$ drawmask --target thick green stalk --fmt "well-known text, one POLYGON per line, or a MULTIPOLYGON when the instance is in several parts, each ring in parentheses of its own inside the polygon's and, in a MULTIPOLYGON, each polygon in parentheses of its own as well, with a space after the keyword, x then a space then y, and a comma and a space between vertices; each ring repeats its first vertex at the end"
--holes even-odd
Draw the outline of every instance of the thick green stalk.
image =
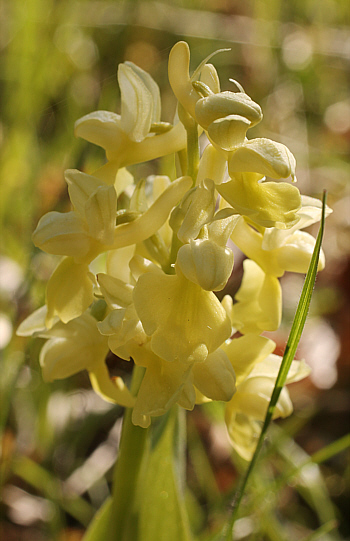
MULTIPOLYGON (((114 470, 113 481, 112 501, 110 508, 110 520, 108 541, 134 541, 127 538, 127 533, 128 525, 132 512, 139 473, 146 446, 148 429, 133 425, 131 418, 132 414, 132 409, 130 408, 125 411, 118 459, 114 470)), ((145 370, 141 367, 135 366, 131 388, 131 392, 136 395, 141 383, 145 370)))

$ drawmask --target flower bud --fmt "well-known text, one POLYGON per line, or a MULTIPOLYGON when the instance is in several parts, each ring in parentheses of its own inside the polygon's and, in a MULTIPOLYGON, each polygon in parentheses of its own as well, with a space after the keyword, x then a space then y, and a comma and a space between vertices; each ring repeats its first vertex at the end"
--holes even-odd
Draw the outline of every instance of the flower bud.
POLYGON ((220 246, 215 242, 211 240, 191 240, 190 243, 181 247, 178 253, 177 262, 186 278, 199 286, 206 291, 219 291, 223 289, 227 282, 232 272, 233 266, 233 253, 229 248, 220 246))

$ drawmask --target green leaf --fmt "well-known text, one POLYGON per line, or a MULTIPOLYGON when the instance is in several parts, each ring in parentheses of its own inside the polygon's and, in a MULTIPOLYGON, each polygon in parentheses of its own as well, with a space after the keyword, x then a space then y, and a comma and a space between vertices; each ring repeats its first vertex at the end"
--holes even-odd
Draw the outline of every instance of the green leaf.
POLYGON ((184 414, 177 407, 172 409, 168 416, 167 422, 160 434, 157 430, 148 459, 144 462, 143 471, 140 477, 139 498, 140 509, 139 520, 139 541, 191 541, 191 536, 183 498, 183 489, 181 480, 183 476, 183 460, 182 451, 185 440, 182 427, 177 414, 184 414))
POLYGON ((87 531, 84 536, 83 541, 104 541, 108 539, 110 522, 110 513, 112 502, 112 498, 108 497, 102 506, 96 514, 87 531))
POLYGON ((279 371, 266 415, 262 429, 255 452, 235 496, 232 508, 232 514, 221 535, 221 538, 227 541, 231 541, 233 527, 238 514, 238 510, 241 502, 249 479, 264 441, 268 427, 273 417, 273 413, 284 385, 300 339, 305 323, 309 308, 313 289, 315 282, 324 230, 325 220, 326 198, 326 191, 323 195, 322 215, 321 222, 312 257, 298 305, 279 371))

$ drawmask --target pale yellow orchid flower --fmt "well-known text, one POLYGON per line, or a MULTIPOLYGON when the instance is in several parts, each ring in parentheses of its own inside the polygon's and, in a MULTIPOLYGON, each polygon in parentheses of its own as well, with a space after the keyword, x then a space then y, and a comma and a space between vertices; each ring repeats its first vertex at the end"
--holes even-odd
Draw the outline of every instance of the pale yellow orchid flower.
POLYGON ((289 229, 298 223, 299 219, 298 211, 301 205, 301 199, 299 191, 296 187, 284 182, 281 183, 264 181, 263 177, 258 173, 238 173, 233 175, 230 181, 222 183, 216 187, 221 196, 231 205, 235 212, 247 217, 255 224, 268 228, 289 229))
POLYGON ((231 399, 235 391, 235 373, 227 356, 221 349, 209 354, 204 362, 191 364, 180 360, 172 362, 162 359, 153 352, 149 343, 142 345, 134 344, 130 351, 135 363, 146 368, 145 375, 141 384, 133 411, 133 423, 145 427, 149 426, 152 416, 163 415, 173 404, 177 403, 186 409, 192 410, 196 402, 196 389, 210 400, 218 400, 227 401, 231 399))
POLYGON ((17 333, 23 336, 34 335, 48 339, 41 350, 39 359, 42 370, 44 380, 51 381, 69 377, 83 370, 87 370, 94 390, 106 400, 127 407, 133 406, 135 400, 121 378, 110 379, 105 361, 106 356, 109 350, 106 338, 99 333, 97 327, 97 320, 87 312, 65 324, 57 320, 50 330, 45 327, 46 313, 46 307, 42 307, 31 315, 20 326, 17 333))
POLYGON ((174 126, 160 122, 160 101, 159 88, 150 75, 131 62, 126 62, 118 67, 118 78, 121 94, 121 115, 106 111, 96 111, 85 116, 75 123, 75 135, 104 148, 109 162, 102 170, 106 168, 116 171, 121 167, 150 160, 179 151, 186 147, 186 131, 180 122, 174 126))
POLYGON ((65 174, 70 196, 74 210, 68 213, 50 212, 44 215, 40 220, 36 229, 33 234, 33 241, 36 246, 51 254, 72 256, 76 258, 77 262, 89 262, 108 246, 112 246, 114 241, 115 219, 117 207, 117 196, 114 186, 109 186, 94 176, 73 170, 68 170, 65 174))
POLYGON ((204 291, 201 287, 186 279, 180 269, 176 266, 176 274, 172 275, 150 272, 140 276, 134 289, 134 305, 147 335, 151 337, 151 348, 155 354, 167 361, 193 362, 204 362, 208 355, 217 349, 231 334, 231 325, 225 311, 218 300, 212 292, 204 291))
MULTIPOLYGON (((253 260, 263 269, 265 273, 273 276, 280 277, 287 271, 291 272, 306 273, 308 269, 314 248, 315 244, 315 239, 308 233, 298 230, 299 226, 304 227, 312 222, 317 221, 314 211, 318 207, 313 207, 314 210, 308 211, 304 205, 297 213, 301 216, 305 216, 293 228, 285 230, 265 229, 263 228, 259 231, 249 225, 243 217, 239 219, 231 235, 233 242, 244 252, 246 256, 253 260), (308 218, 306 213, 311 213, 313 217, 308 218)), ((321 249, 318 267, 318 271, 322 270, 325 265, 325 258, 323 250, 321 249)))
MULTIPOLYGON (((233 397, 227 405, 225 411, 225 420, 232 445, 239 455, 246 460, 251 460, 261 431, 261 423, 265 417, 276 379, 283 358, 268 352, 276 346, 272 341, 260 336, 246 335, 226 343, 222 348, 228 356, 236 373, 237 383, 237 390, 233 397), (246 359, 247 363, 242 362, 246 359)), ((276 406, 273 418, 285 417, 291 414, 294 409, 287 389, 284 386, 276 406)), ((289 384, 301 380, 309 375, 310 370, 304 361, 293 361, 285 384, 289 384)))

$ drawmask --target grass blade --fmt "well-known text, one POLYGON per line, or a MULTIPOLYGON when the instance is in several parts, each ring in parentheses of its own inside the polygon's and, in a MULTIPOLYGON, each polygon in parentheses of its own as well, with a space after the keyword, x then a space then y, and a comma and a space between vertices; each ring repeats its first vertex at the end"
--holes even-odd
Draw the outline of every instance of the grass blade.
POLYGON ((309 268, 307 273, 297 309, 292 326, 274 388, 258 442, 255 452, 234 498, 232 509, 232 514, 229 522, 224 529, 222 538, 226 541, 232 541, 232 532, 235 521, 237 517, 239 507, 245 491, 249 477, 253 469, 262 446, 277 403, 281 392, 284 385, 300 339, 305 323, 309 308, 316 277, 321 247, 324 232, 326 203, 326 191, 323 194, 323 201, 321 222, 309 268))

